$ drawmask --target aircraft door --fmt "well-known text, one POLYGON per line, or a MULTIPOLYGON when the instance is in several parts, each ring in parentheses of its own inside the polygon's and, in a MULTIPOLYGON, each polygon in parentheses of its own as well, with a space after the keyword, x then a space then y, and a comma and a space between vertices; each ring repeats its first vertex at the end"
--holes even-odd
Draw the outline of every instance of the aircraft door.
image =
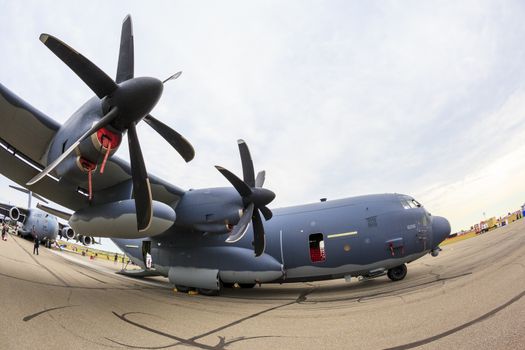
POLYGON ((145 268, 145 269, 149 269, 151 268, 153 264, 152 265, 151 245, 151 241, 145 241, 142 241, 142 255, 145 268))
POLYGON ((326 259, 326 254, 325 249, 324 238, 322 233, 315 233, 310 235, 309 236, 309 250, 311 262, 315 263, 324 262, 326 259))

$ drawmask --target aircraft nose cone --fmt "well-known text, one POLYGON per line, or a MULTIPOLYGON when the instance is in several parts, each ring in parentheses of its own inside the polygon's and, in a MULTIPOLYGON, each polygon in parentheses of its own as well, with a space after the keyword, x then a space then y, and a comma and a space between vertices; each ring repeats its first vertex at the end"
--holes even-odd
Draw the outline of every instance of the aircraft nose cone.
POLYGON ((436 246, 444 240, 450 235, 451 231, 451 227, 449 222, 446 218, 438 216, 433 216, 432 221, 432 230, 433 234, 434 242, 436 246))

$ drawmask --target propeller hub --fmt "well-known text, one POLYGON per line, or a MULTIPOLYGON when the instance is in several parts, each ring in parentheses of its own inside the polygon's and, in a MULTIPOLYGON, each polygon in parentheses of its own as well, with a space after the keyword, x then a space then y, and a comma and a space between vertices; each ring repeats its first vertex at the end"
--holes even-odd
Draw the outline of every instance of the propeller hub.
POLYGON ((248 202, 252 202, 257 207, 261 207, 266 205, 273 201, 275 197, 275 193, 273 191, 263 188, 252 188, 252 194, 246 198, 247 203, 248 202))
POLYGON ((131 123, 136 123, 149 114, 151 110, 155 107, 161 96, 163 91, 163 83, 158 79, 150 77, 140 77, 127 80, 119 84, 115 92, 108 97, 107 103, 111 106, 116 106, 119 110, 119 115, 112 124, 116 129, 124 130, 128 128, 131 123))

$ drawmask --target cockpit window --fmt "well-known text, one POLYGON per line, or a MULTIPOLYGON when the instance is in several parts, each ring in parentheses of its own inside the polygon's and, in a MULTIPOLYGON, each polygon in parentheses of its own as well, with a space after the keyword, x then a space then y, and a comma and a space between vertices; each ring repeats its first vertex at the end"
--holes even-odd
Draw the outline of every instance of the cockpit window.
POLYGON ((404 199, 400 201, 404 209, 420 208, 422 205, 414 199, 404 199))

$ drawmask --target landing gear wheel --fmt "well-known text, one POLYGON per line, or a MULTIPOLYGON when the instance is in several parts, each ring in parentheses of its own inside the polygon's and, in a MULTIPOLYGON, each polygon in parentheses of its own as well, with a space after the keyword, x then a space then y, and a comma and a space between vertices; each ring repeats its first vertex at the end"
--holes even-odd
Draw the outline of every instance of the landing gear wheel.
POLYGON ((193 289, 191 288, 186 286, 180 285, 175 285, 175 289, 176 288, 178 292, 184 293, 188 293, 188 292, 193 289))
POLYGON ((249 288, 253 288, 255 285, 255 283, 238 283, 239 287, 244 289, 244 288, 248 289, 249 288))
POLYGON ((394 267, 388 270, 387 276, 393 281, 398 281, 403 280, 406 276, 407 272, 407 268, 405 264, 394 267))
POLYGON ((215 296, 219 295, 219 290, 212 289, 208 289, 198 288, 197 290, 199 293, 200 294, 207 296, 215 296))

